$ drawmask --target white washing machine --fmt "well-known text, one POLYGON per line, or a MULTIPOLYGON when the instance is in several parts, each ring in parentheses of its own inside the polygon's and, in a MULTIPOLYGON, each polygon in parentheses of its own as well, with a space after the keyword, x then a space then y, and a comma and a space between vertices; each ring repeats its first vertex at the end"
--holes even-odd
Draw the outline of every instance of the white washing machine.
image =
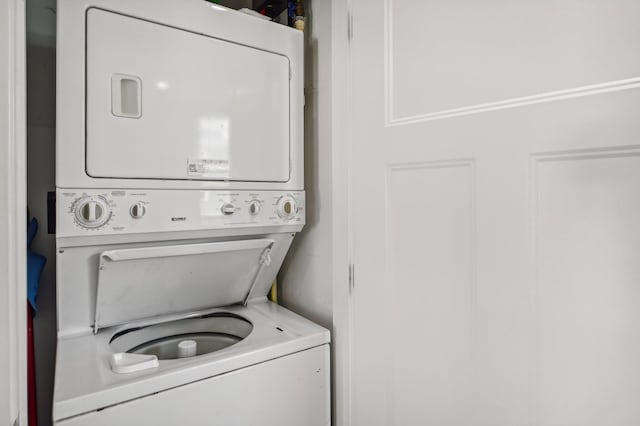
POLYGON ((53 414, 56 425, 125 425, 142 424, 165 425, 330 425, 329 331, 269 301, 265 297, 296 232, 302 228, 303 208, 285 211, 281 201, 295 199, 299 206, 305 204, 303 192, 256 191, 238 192, 151 190, 58 190, 57 255, 58 291, 58 337, 53 414), (96 226, 93 217, 110 215, 106 225, 96 226), (221 207, 235 205, 235 212, 228 216, 221 207), (258 204, 262 207, 253 211, 250 206, 258 204), (136 218, 142 208, 145 215, 136 218))
POLYGON ((58 83, 57 186, 57 272, 58 336, 53 413, 54 423, 61 425, 325 425, 330 424, 329 331, 267 300, 266 295, 296 234, 304 225, 302 110, 302 35, 296 31, 199 0, 161 1, 61 0, 58 5, 58 83))

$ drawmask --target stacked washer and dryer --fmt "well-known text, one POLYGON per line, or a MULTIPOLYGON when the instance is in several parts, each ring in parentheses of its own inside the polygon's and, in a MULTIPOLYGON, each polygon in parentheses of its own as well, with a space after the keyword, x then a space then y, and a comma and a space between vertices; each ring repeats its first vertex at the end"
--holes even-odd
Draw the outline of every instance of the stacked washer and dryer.
POLYGON ((329 331, 267 300, 267 294, 294 237, 304 227, 305 198, 303 183, 303 45, 301 32, 200 0, 59 0, 58 5, 56 208, 58 338, 53 411, 54 423, 61 425, 325 425, 330 424, 329 331))

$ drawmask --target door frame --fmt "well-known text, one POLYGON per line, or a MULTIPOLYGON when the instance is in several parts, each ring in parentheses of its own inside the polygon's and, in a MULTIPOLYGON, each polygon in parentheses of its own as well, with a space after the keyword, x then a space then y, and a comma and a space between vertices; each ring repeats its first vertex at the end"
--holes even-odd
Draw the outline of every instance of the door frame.
POLYGON ((332 199, 332 226, 333 262, 332 310, 333 320, 332 339, 334 356, 332 365, 333 389, 333 426, 348 426, 352 424, 351 402, 352 398, 351 375, 352 352, 351 347, 352 321, 352 280, 354 272, 352 268, 352 248, 351 163, 351 121, 352 116, 350 39, 353 33, 353 27, 351 11, 352 0, 331 0, 332 29, 331 34, 331 101, 332 199))
POLYGON ((27 411, 26 288, 26 64, 26 41, 25 0, 9 0, 0 4, 0 30, 2 34, 0 48, 0 136, 0 245, 0 311, 3 315, 0 325, 0 335, 6 343, 0 350, 0 423, 11 425, 27 425, 27 411))

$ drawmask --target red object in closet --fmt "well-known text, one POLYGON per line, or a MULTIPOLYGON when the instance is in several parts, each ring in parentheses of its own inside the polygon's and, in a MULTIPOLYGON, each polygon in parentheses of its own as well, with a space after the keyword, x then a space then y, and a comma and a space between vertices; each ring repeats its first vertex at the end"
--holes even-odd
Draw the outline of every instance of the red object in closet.
POLYGON ((33 317, 35 313, 29 303, 27 301, 27 327, 28 363, 27 367, 28 389, 28 422, 29 426, 37 426, 37 415, 36 392, 35 369, 34 339, 33 328, 33 317))

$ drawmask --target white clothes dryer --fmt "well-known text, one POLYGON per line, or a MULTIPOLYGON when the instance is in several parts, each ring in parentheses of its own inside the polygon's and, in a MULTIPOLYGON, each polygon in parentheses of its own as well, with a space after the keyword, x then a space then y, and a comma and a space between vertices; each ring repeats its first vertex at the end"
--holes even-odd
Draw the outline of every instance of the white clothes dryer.
POLYGON ((303 34, 299 31, 201 0, 61 0, 58 5, 57 100, 57 157, 56 182, 58 188, 106 188, 270 190, 303 190, 303 34))

